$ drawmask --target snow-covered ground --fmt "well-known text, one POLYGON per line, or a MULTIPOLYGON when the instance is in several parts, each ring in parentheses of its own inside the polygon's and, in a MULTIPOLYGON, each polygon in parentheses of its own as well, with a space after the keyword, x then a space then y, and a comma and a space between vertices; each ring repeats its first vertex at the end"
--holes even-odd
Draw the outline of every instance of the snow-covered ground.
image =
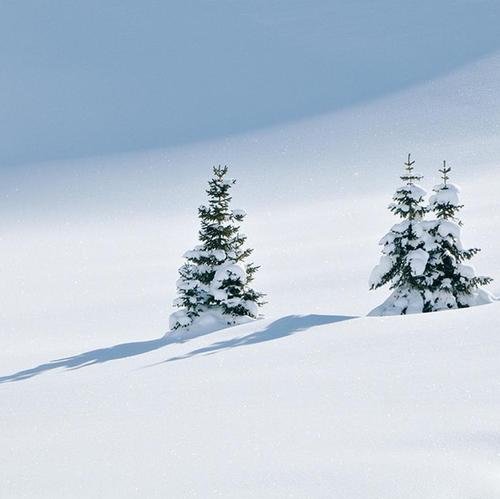
POLYGON ((497 54, 443 77, 375 101, 302 122, 221 140, 149 153, 13 169, 3 173, 1 261, 0 498, 109 497, 285 497, 487 499, 500 498, 500 304, 410 317, 363 317, 389 294, 388 290, 368 291, 368 277, 379 256, 378 241, 396 219, 386 210, 408 151, 412 152, 428 190, 438 181, 437 169, 446 158, 454 181, 463 187, 463 242, 484 249, 473 261, 478 271, 496 279, 488 290, 500 295, 498 164, 500 109, 500 58, 497 54), (244 228, 260 269, 254 287, 267 293, 266 319, 181 342, 164 338, 182 254, 196 242, 196 209, 202 202, 211 164, 228 163, 239 182, 234 189, 234 205, 249 212, 244 228))
POLYGON ((34 368, 2 379, 2 419, 1 497, 247 497, 430 498, 497 498, 500 493, 500 410, 499 385, 500 373, 499 308, 496 304, 468 310, 398 318, 355 318, 343 315, 290 315, 228 329, 182 343, 154 338, 122 344, 118 335, 101 343, 102 349, 94 350, 54 348, 51 358, 70 354, 67 358, 44 364, 47 354, 34 353, 9 362, 10 369, 21 366, 34 368))

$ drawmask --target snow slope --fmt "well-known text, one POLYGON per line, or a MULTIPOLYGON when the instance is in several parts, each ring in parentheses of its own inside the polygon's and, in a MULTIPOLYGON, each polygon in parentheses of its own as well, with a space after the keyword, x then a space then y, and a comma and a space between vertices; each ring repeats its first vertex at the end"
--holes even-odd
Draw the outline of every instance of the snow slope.
POLYGON ((0 81, 0 170, 6 165, 18 165, 36 161, 118 153, 224 137, 352 106, 436 77, 500 49, 500 37, 497 25, 500 9, 497 0, 405 0, 358 0, 354 1, 308 0, 254 0, 250 2, 227 0, 110 1, 92 0, 58 3, 48 0, 2 2, 0 29, 2 77, 0 81))
POLYGON ((232 328, 177 344, 161 338, 110 346, 73 356, 2 378, 2 439, 0 496, 9 497, 243 497, 430 498, 494 498, 500 496, 500 399, 498 395, 500 374, 500 317, 498 304, 466 310, 400 318, 358 318, 330 315, 287 316, 232 328))
POLYGON ((463 186, 463 243, 481 246, 483 252, 473 259, 478 271, 496 278, 489 291, 500 294, 499 246, 498 149, 500 58, 498 54, 452 74, 380 100, 304 122, 187 147, 128 156, 33 166, 3 172, 0 310, 0 403, 0 498, 35 497, 217 497, 454 498, 494 499, 500 496, 499 304, 412 317, 362 318, 388 295, 388 290, 368 291, 367 279, 379 256, 378 240, 395 221, 386 208, 398 180, 399 166, 411 150, 429 188, 437 182, 435 171, 445 157, 454 169, 453 181, 463 186), (245 228, 261 269, 255 285, 267 293, 266 319, 178 343, 163 339, 182 253, 194 244, 197 227, 195 209, 201 202, 211 164, 228 162, 239 181, 234 190, 234 205, 249 212, 245 228))

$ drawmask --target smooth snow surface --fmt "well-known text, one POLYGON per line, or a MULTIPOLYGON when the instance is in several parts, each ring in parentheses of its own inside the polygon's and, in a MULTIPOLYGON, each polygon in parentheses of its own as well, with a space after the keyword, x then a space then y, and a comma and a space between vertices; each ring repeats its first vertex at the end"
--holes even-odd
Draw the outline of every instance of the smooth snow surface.
POLYGON ((498 381, 500 377, 500 310, 498 305, 408 317, 364 318, 330 315, 289 315, 228 329, 183 342, 169 337, 119 344, 119 337, 100 342, 103 348, 86 352, 81 346, 56 346, 48 353, 8 359, 1 382, 2 474, 0 497, 193 497, 255 498, 296 497, 408 499, 492 499, 500 497, 500 402, 498 381))

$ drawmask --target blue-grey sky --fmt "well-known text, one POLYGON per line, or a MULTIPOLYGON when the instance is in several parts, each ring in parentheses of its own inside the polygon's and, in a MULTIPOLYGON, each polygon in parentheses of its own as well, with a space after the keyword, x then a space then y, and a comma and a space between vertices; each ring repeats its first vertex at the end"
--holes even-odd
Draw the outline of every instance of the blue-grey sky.
POLYGON ((0 168, 61 158, 75 158, 143 150, 215 138, 324 113, 381 96, 434 77, 500 48, 500 2, 492 0, 416 0, 335 0, 140 0, 0 0, 0 168))

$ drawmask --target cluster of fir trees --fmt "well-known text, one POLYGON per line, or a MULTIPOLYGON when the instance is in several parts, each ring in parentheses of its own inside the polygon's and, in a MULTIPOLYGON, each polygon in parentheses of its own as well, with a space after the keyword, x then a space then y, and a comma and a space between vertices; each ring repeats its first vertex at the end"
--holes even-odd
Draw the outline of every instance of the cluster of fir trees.
POLYGON ((401 218, 401 222, 393 226, 380 242, 382 246, 382 256, 379 263, 372 272, 369 281, 371 290, 389 284, 393 291, 391 295, 383 304, 372 311, 370 315, 398 315, 467 307, 491 301, 491 296, 479 287, 492 281, 489 277, 476 276, 474 268, 466 264, 479 250, 478 248, 464 249, 461 240, 461 229, 462 223, 457 216, 462 206, 459 199, 460 189, 449 181, 450 168, 443 161, 443 168, 439 170, 442 176, 442 183, 435 186, 427 203, 426 192, 418 183, 423 177, 414 172, 414 163, 409 154, 404 173, 401 178, 405 184, 395 192, 389 210, 401 218))
MULTIPOLYGON (((391 228, 381 241, 382 257, 370 275, 370 288, 374 289, 389 284, 393 292, 383 304, 372 311, 370 315, 397 315, 467 307, 491 301, 491 296, 479 288, 492 280, 487 277, 476 276, 473 267, 466 264, 480 249, 463 249, 460 231, 462 224, 457 216, 462 206, 459 200, 459 187, 449 182, 450 168, 444 163, 440 171, 443 182, 435 187, 428 201, 426 191, 417 184, 423 177, 414 172, 414 163, 409 154, 402 177, 404 185, 395 192, 389 210, 403 220, 391 228)), ((230 190, 235 183, 235 179, 227 179, 228 167, 213 167, 213 175, 207 190, 209 204, 200 206, 198 213, 201 225, 199 236, 200 244, 184 254, 186 261, 179 270, 180 277, 177 283, 178 296, 173 305, 179 309, 170 316, 170 329, 187 329, 206 318, 221 325, 234 325, 258 317, 264 295, 250 287, 258 266, 245 262, 254 250, 245 247, 246 237, 240 231, 240 224, 246 216, 245 211, 230 209, 231 197, 230 190)))

